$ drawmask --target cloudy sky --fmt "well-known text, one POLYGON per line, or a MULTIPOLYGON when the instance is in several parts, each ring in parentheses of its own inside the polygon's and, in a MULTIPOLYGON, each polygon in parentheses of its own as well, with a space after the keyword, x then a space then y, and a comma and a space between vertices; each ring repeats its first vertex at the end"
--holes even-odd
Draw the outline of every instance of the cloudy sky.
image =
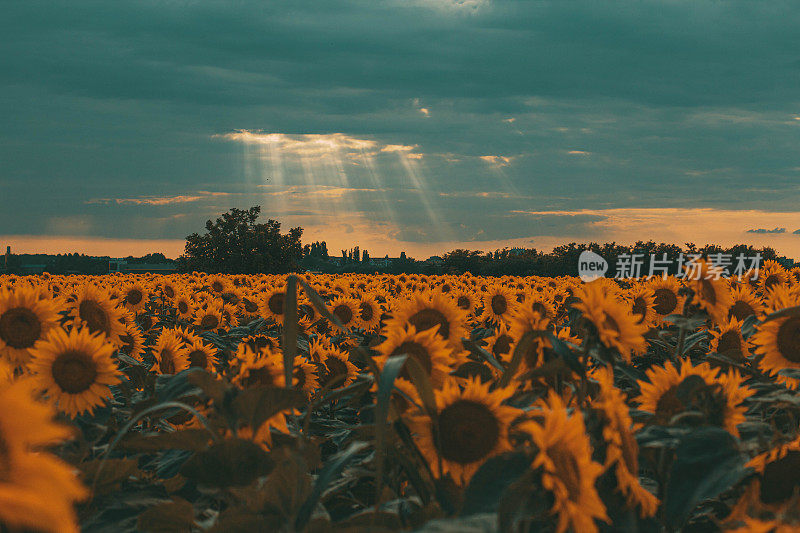
POLYGON ((560 242, 653 239, 673 242, 770 244, 786 255, 800 259, 800 8, 794 0, 748 1, 647 0, 625 1, 374 0, 354 1, 300 0, 30 1, 5 3, 0 23, 0 240, 18 251, 78 251, 119 256, 157 250, 178 256, 184 237, 229 208, 262 205, 263 216, 305 228, 304 241, 326 239, 332 251, 358 244, 376 257, 405 250, 419 258, 457 247, 488 250, 511 244, 549 249, 560 242))

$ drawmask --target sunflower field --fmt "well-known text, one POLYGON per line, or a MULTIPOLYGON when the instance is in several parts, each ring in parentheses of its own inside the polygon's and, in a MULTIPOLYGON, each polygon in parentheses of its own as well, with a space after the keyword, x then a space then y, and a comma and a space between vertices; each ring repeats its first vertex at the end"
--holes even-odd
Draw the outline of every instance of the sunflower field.
POLYGON ((759 272, 740 278, 716 278, 704 262, 697 277, 582 281, 576 278, 391 275, 142 275, 0 277, 0 531, 399 531, 800 531, 800 285, 800 272, 768 260, 759 272))

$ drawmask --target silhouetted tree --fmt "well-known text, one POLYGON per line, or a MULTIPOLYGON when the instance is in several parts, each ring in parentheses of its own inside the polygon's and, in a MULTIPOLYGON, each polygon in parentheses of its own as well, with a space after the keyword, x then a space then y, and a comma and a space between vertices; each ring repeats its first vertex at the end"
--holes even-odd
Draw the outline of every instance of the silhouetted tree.
POLYGON ((280 233, 281 223, 270 218, 265 224, 256 223, 261 209, 259 205, 246 210, 232 209, 213 222, 209 219, 206 223, 206 232, 203 236, 195 233, 186 237, 185 254, 178 259, 179 268, 184 271, 199 271, 225 273, 284 273, 296 270, 303 255, 303 249, 301 244, 302 228, 291 228, 286 236, 280 233))

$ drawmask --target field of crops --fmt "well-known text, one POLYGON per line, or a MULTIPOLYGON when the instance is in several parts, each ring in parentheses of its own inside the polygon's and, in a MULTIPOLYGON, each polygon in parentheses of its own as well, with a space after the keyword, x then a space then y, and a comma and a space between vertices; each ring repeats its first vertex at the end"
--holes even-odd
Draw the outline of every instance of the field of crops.
POLYGON ((716 279, 704 263, 698 279, 599 280, 586 284, 575 278, 390 275, 147 275, 0 277, 0 531, 375 531, 403 529, 429 531, 800 531, 800 312, 800 272, 767 261, 755 279, 716 279))

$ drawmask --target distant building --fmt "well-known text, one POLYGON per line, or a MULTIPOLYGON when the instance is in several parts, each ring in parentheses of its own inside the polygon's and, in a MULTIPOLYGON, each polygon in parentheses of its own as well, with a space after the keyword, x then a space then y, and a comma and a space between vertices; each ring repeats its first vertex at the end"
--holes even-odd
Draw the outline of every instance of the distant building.
POLYGON ((178 272, 175 263, 129 263, 124 260, 110 260, 108 271, 110 273, 114 272, 125 273, 149 273, 168 274, 178 272))

